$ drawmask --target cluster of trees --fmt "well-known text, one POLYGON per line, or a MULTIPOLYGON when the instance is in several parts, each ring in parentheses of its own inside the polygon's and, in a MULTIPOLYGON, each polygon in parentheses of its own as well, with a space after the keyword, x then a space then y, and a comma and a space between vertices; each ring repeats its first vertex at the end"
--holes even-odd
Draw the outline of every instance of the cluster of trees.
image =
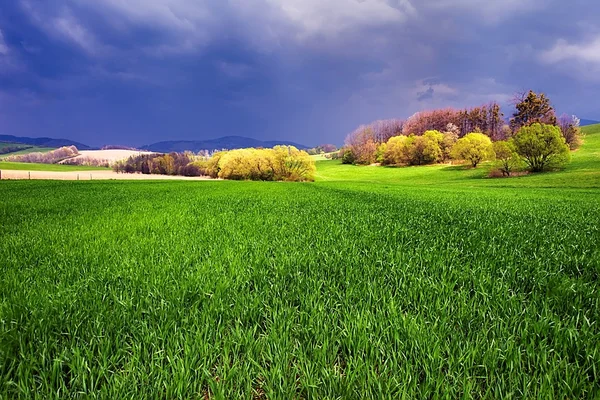
POLYGON ((486 134, 475 132, 470 133, 459 139, 455 133, 449 132, 442 133, 434 130, 427 131, 421 136, 412 135, 408 136, 401 135, 390 138, 387 142, 378 147, 378 160, 383 165, 421 165, 442 162, 450 159, 468 162, 474 168, 484 161, 496 160, 496 167, 503 175, 508 176, 525 165, 531 172, 539 172, 561 166, 570 159, 569 147, 557 126, 537 123, 520 127, 516 135, 510 139, 493 142, 486 134))
POLYGON ((119 173, 136 173, 149 174, 170 175, 193 176, 199 176, 203 175, 199 167, 193 164, 195 157, 191 152, 179 153, 173 152, 168 154, 143 154, 132 156, 125 160, 114 163, 113 170, 119 173))
POLYGON ((503 115, 498 104, 494 103, 460 111, 448 108, 417 113, 404 122, 396 120, 378 121, 370 125, 360 127, 346 138, 345 146, 338 153, 344 164, 418 165, 445 162, 451 159, 468 161, 473 167, 484 161, 495 159, 498 170, 507 175, 525 165, 532 171, 542 171, 559 166, 569 159, 569 149, 575 149, 582 143, 578 117, 563 115, 558 119, 546 95, 531 91, 516 96, 515 111, 508 124, 504 123, 503 115))
POLYGON ((456 132, 461 137, 472 132, 481 132, 496 140, 502 139, 505 133, 503 129, 504 122, 503 117, 499 104, 492 102, 492 103, 474 107, 470 109, 458 110, 451 108, 424 111, 416 113, 412 116, 404 123, 402 133, 407 136, 411 134, 421 135, 430 130, 444 131, 449 124, 458 127, 456 132))
POLYGON ((44 153, 38 152, 34 152, 26 154, 20 155, 11 156, 7 157, 7 161, 18 162, 35 163, 54 164, 73 157, 79 155, 78 149, 74 146, 66 146, 44 153))
POLYGON ((59 163, 66 165, 82 166, 105 167, 107 168, 111 166, 111 161, 105 159, 101 159, 86 157, 77 157, 73 158, 65 159, 59 163))
POLYGON ((195 156, 191 153, 171 153, 163 155, 156 154, 132 156, 128 160, 114 164, 113 168, 116 172, 192 176, 208 176, 215 178, 238 180, 293 181, 312 181, 316 170, 314 162, 308 153, 291 146, 276 146, 271 149, 260 149, 250 148, 218 152, 209 157, 195 156))
POLYGON ((414 135, 400 135, 392 137, 385 143, 381 144, 378 148, 377 159, 382 165, 421 165, 445 161, 449 158, 451 148, 458 138, 455 133, 448 132, 442 133, 435 130, 430 130, 420 136, 414 135))
POLYGON ((385 143, 392 137, 402 134, 404 124, 402 120, 389 119, 387 120, 379 120, 374 122, 369 125, 363 125, 358 128, 346 138, 345 146, 340 151, 339 157, 344 163, 363 164, 371 164, 377 162, 378 149, 381 144, 385 143))
POLYGON ((337 151, 338 149, 336 145, 332 144, 323 144, 307 150, 305 151, 310 155, 315 155, 332 153, 337 151))

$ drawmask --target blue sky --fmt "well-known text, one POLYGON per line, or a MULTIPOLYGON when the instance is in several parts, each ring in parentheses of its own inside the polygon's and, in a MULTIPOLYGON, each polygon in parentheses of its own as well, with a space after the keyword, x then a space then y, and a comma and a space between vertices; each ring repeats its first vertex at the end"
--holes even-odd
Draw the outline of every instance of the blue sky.
POLYGON ((142 145, 164 140, 196 140, 237 134, 262 139, 290 140, 309 145, 330 142, 340 144, 357 125, 384 118, 405 118, 424 108, 472 106, 495 100, 505 105, 516 91, 531 88, 548 94, 559 113, 576 113, 580 118, 600 119, 598 96, 600 89, 600 2, 585 0, 282 0, 4 0, 0 6, 0 133, 13 135, 63 137, 95 146, 106 144, 142 145))

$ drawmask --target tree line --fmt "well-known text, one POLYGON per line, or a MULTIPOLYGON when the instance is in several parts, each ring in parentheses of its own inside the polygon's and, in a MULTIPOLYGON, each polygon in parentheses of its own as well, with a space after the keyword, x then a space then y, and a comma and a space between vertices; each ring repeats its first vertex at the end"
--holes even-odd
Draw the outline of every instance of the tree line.
POLYGON ((418 112, 405 121, 395 120, 377 121, 369 125, 361 126, 347 137, 344 146, 338 154, 345 164, 419 165, 446 162, 450 160, 467 161, 473 168, 483 161, 496 160, 497 170, 506 176, 522 167, 537 172, 559 167, 569 160, 569 151, 578 148, 582 139, 578 117, 564 115, 558 118, 546 95, 530 91, 516 96, 514 114, 506 124, 499 105, 494 103, 464 110, 444 109, 418 112))
POLYGON ((74 157, 80 154, 78 150, 75 146, 66 146, 45 153, 39 152, 34 152, 26 154, 10 156, 6 158, 6 161, 17 162, 33 163, 54 164, 74 157))
POLYGON ((216 152, 210 157, 195 155, 191 152, 162 154, 148 154, 133 156, 128 159, 114 164, 113 170, 120 173, 132 173, 195 176, 206 176, 223 179, 238 180, 287 181, 313 181, 316 170, 314 161, 307 152, 299 150, 293 146, 276 146, 271 149, 264 149, 250 148, 216 152))

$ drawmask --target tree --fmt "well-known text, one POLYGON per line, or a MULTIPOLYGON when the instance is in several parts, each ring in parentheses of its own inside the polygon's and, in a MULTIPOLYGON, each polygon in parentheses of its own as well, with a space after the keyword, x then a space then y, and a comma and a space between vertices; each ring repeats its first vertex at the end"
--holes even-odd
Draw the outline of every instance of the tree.
POLYGON ((442 131, 447 127, 449 123, 456 123, 460 112, 451 108, 445 108, 447 109, 426 110, 414 114, 404 123, 402 132, 406 136, 410 136, 411 134, 419 136, 430 130, 435 130, 442 131))
POLYGON ((446 129, 446 132, 443 133, 443 138, 440 144, 441 149, 442 153, 441 161, 445 161, 451 158, 451 154, 450 153, 452 148, 458 139, 460 130, 455 124, 449 123, 446 129))
POLYGON ((558 125, 565 140, 571 150, 577 149, 581 144, 582 140, 581 136, 582 136, 580 128, 580 119, 574 115, 570 116, 566 114, 562 114, 558 121, 558 125))
POLYGON ((365 164, 367 165, 376 162, 376 153, 379 142, 376 139, 375 134, 372 128, 367 126, 361 126, 347 137, 345 143, 354 156, 354 163, 359 164, 365 164))
POLYGON ((402 120, 394 119, 389 119, 385 120, 378 120, 371 123, 368 127, 372 129, 375 141, 379 144, 385 143, 392 137, 397 136, 402 134, 404 122, 402 120))
POLYGON ((474 169, 480 163, 487 160, 493 159, 494 153, 491 139, 487 136, 481 133, 477 133, 473 132, 458 140, 452 148, 451 153, 453 159, 469 161, 474 169))
POLYGON ((550 101, 543 92, 539 95, 530 89, 527 95, 520 94, 515 97, 515 103, 516 111, 511 119, 511 126, 514 131, 518 130, 523 126, 530 125, 534 123, 542 123, 552 125, 556 125, 557 121, 554 110, 550 103, 550 101))
POLYGON ((316 170, 314 160, 304 151, 299 150, 293 146, 276 146, 272 149, 266 149, 261 151, 268 152, 272 152, 274 160, 275 169, 274 170, 274 180, 297 181, 313 181, 316 170))
POLYGON ((514 137, 514 142, 517 152, 525 161, 532 172, 541 172, 548 169, 560 167, 569 161, 570 157, 569 147, 566 143, 559 128, 555 126, 546 124, 535 123, 528 126, 523 126, 514 137))
POLYGON ((385 155, 387 147, 387 143, 383 143, 378 146, 376 154, 376 161, 381 164, 385 164, 385 155))
POLYGON ((512 140, 506 141, 498 141, 493 143, 493 149, 495 153, 496 163, 497 168, 501 171, 504 176, 510 176, 511 173, 521 165, 521 159, 517 153, 516 148, 512 140))
POLYGON ((406 148, 407 137, 402 135, 390 138, 386 144, 385 152, 384 152, 382 164, 389 165, 408 164, 409 157, 407 153, 406 148))
POLYGON ((422 136, 410 135, 403 143, 404 147, 402 150, 404 163, 411 165, 423 165, 433 163, 439 161, 442 157, 442 152, 440 144, 443 139, 443 135, 437 131, 426 131, 422 136))

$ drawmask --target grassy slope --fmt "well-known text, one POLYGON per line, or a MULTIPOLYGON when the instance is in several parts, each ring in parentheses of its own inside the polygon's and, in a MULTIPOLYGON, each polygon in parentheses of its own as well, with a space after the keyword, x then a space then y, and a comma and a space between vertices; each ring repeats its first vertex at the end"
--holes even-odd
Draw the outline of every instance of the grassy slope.
MULTIPOLYGON (((32 153, 33 152, 38 152, 45 153, 50 151, 55 150, 55 148, 45 147, 38 147, 27 145, 22 145, 24 149, 9 153, 4 154, 0 154, 0 159, 12 156, 32 153)), ((4 147, 19 145, 19 144, 12 143, 0 142, 0 149, 4 147)))
POLYGON ((86 166, 73 166, 69 165, 49 164, 28 163, 12 162, 6 162, 0 160, 0 170, 13 170, 36 171, 66 172, 75 171, 84 171, 105 170, 109 168, 86 166))
POLYGON ((502 179, 492 179, 486 178, 490 168, 490 164, 485 164, 476 169, 466 169, 462 166, 438 165, 419 167, 372 167, 341 165, 340 161, 317 161, 318 168, 317 181, 350 181, 355 182, 397 184, 404 186, 440 186, 457 188, 466 187, 561 187, 600 188, 600 125, 583 127, 583 131, 586 135, 585 144, 582 148, 572 154, 572 161, 563 171, 502 179))
POLYGON ((402 398, 460 397, 497 398, 594 398, 600 395, 598 369, 600 361, 600 249, 600 192, 597 185, 599 129, 595 126, 565 172, 511 179, 479 179, 485 172, 441 167, 401 168, 348 167, 329 162, 319 162, 320 181, 313 184, 242 182, 1 182, 0 203, 0 397, 58 396, 80 393, 106 398, 201 398, 210 393, 218 398, 402 398))

